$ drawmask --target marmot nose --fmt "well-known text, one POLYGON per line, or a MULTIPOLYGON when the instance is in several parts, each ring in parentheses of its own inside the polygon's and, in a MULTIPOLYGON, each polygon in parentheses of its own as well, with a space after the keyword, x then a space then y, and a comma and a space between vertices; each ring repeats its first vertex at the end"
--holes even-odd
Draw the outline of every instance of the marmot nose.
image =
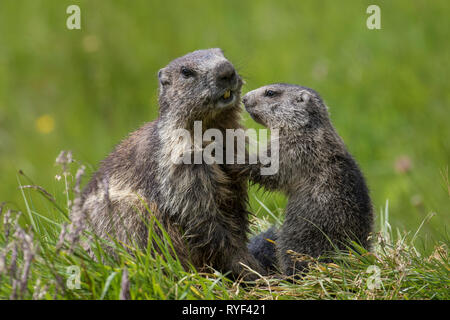
POLYGON ((257 103, 256 103, 255 99, 253 99, 247 94, 242 97, 242 103, 243 103, 246 110, 250 110, 254 108, 255 107, 257 103))
POLYGON ((216 79, 219 85, 222 86, 226 87, 231 85, 236 79, 237 75, 235 70, 232 64, 228 62, 224 62, 217 66, 216 71, 217 78, 216 79))

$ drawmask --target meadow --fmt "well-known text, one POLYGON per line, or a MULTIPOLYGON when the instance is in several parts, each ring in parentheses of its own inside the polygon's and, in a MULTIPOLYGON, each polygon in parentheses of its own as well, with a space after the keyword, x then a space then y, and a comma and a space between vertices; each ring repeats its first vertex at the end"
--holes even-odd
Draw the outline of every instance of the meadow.
MULTIPOLYGON (((245 298, 449 298, 448 236, 450 191, 448 169, 450 154, 449 103, 449 1, 376 1, 381 9, 381 30, 369 30, 366 26, 368 1, 235 1, 148 1, 2 0, 0 4, 0 200, 4 218, 7 209, 23 212, 18 230, 35 234, 32 243, 20 232, 16 235, 23 248, 40 247, 28 274, 31 279, 20 287, 20 273, 14 290, 12 277, 0 276, 0 298, 32 298, 37 281, 48 290, 39 298, 118 298, 125 265, 130 276, 132 298, 245 298), (91 260, 78 249, 56 250, 62 223, 66 224, 77 167, 86 165, 85 183, 98 164, 121 139, 144 123, 157 118, 157 72, 171 60, 193 50, 220 46, 246 81, 243 93, 269 83, 286 82, 308 86, 317 90, 328 105, 333 123, 365 174, 377 215, 376 229, 381 235, 374 258, 365 252, 347 254, 337 266, 317 265, 307 281, 294 285, 279 280, 265 279, 253 290, 236 290, 236 285, 220 275, 201 275, 181 270, 176 261, 159 260, 141 251, 135 260, 124 251, 119 260, 106 267, 91 260), (84 279, 81 291, 64 290, 65 265, 82 265, 84 279), (374 291, 366 289, 367 267, 374 264, 380 266, 385 286, 374 291), (81 30, 68 30, 66 8, 73 3, 81 7, 81 30), (54 161, 61 150, 72 150, 75 161, 65 177, 54 161), (38 185, 43 188, 19 189, 20 185, 38 185), (172 270, 170 277, 157 270, 172 270)), ((286 200, 282 194, 263 193, 252 188, 250 192, 250 210, 256 214, 252 232, 257 232, 280 220, 286 200)), ((0 245, 5 253, 8 242, 3 221, 0 245)), ((260 127, 244 112, 244 125, 254 128, 260 127)), ((26 256, 19 255, 18 265, 26 267, 26 256)), ((11 256, 4 257, 10 271, 11 256)))

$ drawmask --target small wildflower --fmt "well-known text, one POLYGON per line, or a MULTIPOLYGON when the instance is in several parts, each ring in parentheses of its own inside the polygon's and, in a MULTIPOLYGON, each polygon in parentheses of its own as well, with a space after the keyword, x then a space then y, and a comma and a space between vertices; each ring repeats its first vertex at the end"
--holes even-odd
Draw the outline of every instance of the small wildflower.
POLYGON ((11 210, 8 210, 5 214, 3 218, 3 222, 5 239, 5 243, 8 243, 9 233, 10 235, 11 219, 11 210))
POLYGON ((73 162, 72 151, 64 151, 64 150, 60 152, 55 161, 56 163, 57 164, 61 166, 63 170, 63 174, 66 175, 68 174, 67 165, 73 162))
POLYGON ((51 133, 53 131, 55 126, 55 122, 53 117, 47 114, 46 114, 37 118, 35 122, 35 125, 38 132, 45 134, 51 133))
POLYGON ((12 252, 11 255, 10 263, 9 268, 9 272, 12 279, 14 279, 16 278, 17 268, 17 258, 18 254, 17 249, 17 244, 14 242, 10 244, 12 252))
MULTIPOLYGON (((72 205, 71 215, 71 219, 72 223, 70 224, 66 238, 70 246, 69 248, 69 252, 73 252, 75 246, 79 241, 80 237, 82 233, 86 228, 86 223, 87 217, 86 213, 82 210, 78 204, 73 206, 72 205)), ((78 201, 75 202, 78 203, 78 201)))
POLYGON ((77 195, 79 195, 81 192, 80 186, 81 184, 81 180, 84 175, 86 167, 83 164, 77 171, 75 178, 75 182, 76 181, 74 190, 77 195))
POLYGON ((63 224, 61 230, 58 240, 57 244, 56 245, 55 250, 58 251, 61 249, 64 243, 65 238, 67 229, 67 225, 65 224, 63 224))
POLYGON ((66 151, 62 150, 56 159, 56 163, 59 164, 68 164, 72 162, 73 162, 72 151, 66 151))
POLYGON ((396 172, 399 173, 403 174, 408 172, 411 170, 412 166, 412 162, 410 158, 408 156, 404 155, 399 157, 395 160, 395 162, 394 167, 396 172))
POLYGON ((22 297, 27 287, 28 280, 31 263, 36 253, 33 241, 33 237, 27 234, 24 234, 23 250, 24 260, 24 264, 20 281, 20 293, 22 297))

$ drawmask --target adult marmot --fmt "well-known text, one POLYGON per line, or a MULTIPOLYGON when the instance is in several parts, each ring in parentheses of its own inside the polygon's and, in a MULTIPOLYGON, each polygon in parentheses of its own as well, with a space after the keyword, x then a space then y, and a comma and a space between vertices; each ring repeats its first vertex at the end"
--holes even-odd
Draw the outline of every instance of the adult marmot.
MULTIPOLYGON (((211 164, 175 164, 172 157, 175 152, 181 156, 192 152, 191 145, 184 144, 175 133, 178 129, 185 129, 192 133, 195 121, 202 121, 203 130, 214 128, 225 134, 225 130, 240 128, 240 91, 243 82, 233 66, 224 56, 220 48, 196 51, 176 59, 159 71, 159 117, 131 134, 103 161, 100 168, 93 176, 82 195, 82 211, 87 213, 94 232, 105 238, 111 235, 127 244, 134 240, 145 249, 148 231, 142 215, 148 214, 145 207, 152 206, 154 213, 172 238, 179 257, 200 269, 210 266, 222 272, 230 272, 236 276, 241 275, 245 269, 240 263, 244 263, 255 270, 261 270, 257 261, 249 252, 246 246, 248 240, 247 179, 234 172, 233 165, 211 164)), ((247 274, 248 279, 254 277, 247 274)))
POLYGON ((368 189, 361 171, 332 125, 325 105, 317 92, 305 87, 286 84, 274 84, 259 88, 246 94, 243 98, 244 105, 254 120, 270 128, 279 130, 279 150, 270 150, 279 153, 279 172, 273 175, 260 175, 261 164, 250 165, 244 170, 249 173, 250 180, 259 184, 270 190, 278 190, 284 192, 288 197, 284 223, 279 231, 272 228, 252 239, 249 248, 252 253, 266 267, 272 267, 277 259, 283 272, 289 276, 304 269, 306 262, 293 263, 292 256, 287 253, 288 249, 301 254, 306 254, 315 258, 335 248, 345 249, 349 239, 357 242, 366 248, 370 248, 368 237, 372 227, 373 218, 372 207, 368 189), (275 246, 265 239, 274 240, 275 246))

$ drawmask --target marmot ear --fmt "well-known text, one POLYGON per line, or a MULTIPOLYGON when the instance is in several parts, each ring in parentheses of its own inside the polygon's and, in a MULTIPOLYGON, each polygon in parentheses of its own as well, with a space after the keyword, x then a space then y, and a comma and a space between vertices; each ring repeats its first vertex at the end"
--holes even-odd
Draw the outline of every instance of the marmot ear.
POLYGON ((304 91, 300 91, 297 95, 296 93, 294 97, 292 100, 293 103, 296 104, 307 104, 311 98, 311 96, 309 92, 302 90, 304 91))
POLYGON ((161 85, 162 86, 168 85, 170 84, 170 80, 165 69, 163 68, 158 71, 158 76, 159 82, 161 85))
POLYGON ((213 50, 220 55, 224 57, 224 53, 222 49, 220 48, 214 48, 213 50))
POLYGON ((311 97, 310 93, 306 91, 301 91, 298 98, 298 102, 308 103, 311 97))

